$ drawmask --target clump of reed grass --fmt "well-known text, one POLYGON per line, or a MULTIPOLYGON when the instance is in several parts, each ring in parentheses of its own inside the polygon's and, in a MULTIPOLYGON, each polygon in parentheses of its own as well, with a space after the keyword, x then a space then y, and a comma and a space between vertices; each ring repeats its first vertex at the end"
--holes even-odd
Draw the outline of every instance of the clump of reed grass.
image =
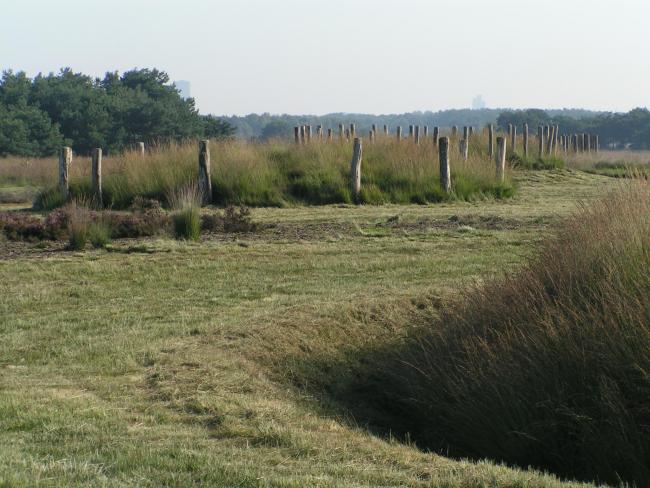
POLYGON ((77 250, 84 250, 90 237, 91 232, 91 228, 93 224, 90 212, 84 202, 73 200, 68 206, 66 210, 67 216, 68 240, 70 249, 77 250))
POLYGON ((171 217, 173 230, 174 234, 177 239, 198 240, 200 236, 201 226, 201 221, 200 208, 202 196, 196 184, 192 183, 181 188, 181 189, 169 192, 167 199, 171 206, 174 210, 171 217))
POLYGON ((519 270, 504 277, 469 289, 443 313, 441 318, 419 323, 398 352, 388 353, 380 359, 382 402, 395 416, 410 422, 407 428, 421 446, 461 457, 489 458, 520 466, 543 468, 568 477, 619 484, 621 480, 641 486, 650 485, 650 272, 650 184, 635 180, 597 203, 583 207, 552 236, 548 237, 535 258, 519 270))

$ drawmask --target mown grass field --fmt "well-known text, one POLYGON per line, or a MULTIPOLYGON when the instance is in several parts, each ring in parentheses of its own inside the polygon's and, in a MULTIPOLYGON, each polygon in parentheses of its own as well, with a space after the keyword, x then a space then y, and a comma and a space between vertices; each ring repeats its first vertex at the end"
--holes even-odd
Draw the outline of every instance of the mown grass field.
POLYGON ((617 182, 613 179, 569 170, 516 174, 520 191, 513 200, 447 203, 427 206, 335 206, 255 209, 252 217, 262 225, 255 234, 212 235, 195 244, 162 239, 116 241, 107 251, 70 252, 57 245, 0 242, 0 486, 355 486, 543 487, 566 486, 552 476, 480 462, 450 460, 372 430, 319 387, 318 375, 330 384, 340 374, 354 374, 355 362, 345 362, 343 352, 384 343, 405 332, 413 314, 434 314, 461 287, 513 268, 532 252, 554 222, 571 212, 579 201, 595 198, 617 182), (315 368, 342 359, 339 369, 315 368))

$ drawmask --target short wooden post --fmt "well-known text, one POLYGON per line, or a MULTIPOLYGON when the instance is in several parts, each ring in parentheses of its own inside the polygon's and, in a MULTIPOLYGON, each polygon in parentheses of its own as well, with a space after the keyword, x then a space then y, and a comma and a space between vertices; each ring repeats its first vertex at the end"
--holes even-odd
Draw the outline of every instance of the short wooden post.
POLYGON ((371 129, 372 127, 372 132, 375 133, 377 132, 377 126, 376 124, 372 124, 371 129))
POLYGON ((91 184, 95 205, 99 207, 103 207, 102 182, 101 170, 102 162, 102 148, 96 148, 92 150, 91 165, 91 184))
POLYGON ((538 155, 541 159, 544 155, 544 127, 542 126, 538 126, 538 142, 539 148, 538 155))
POLYGON ((412 138, 414 137, 414 133, 415 129, 414 130, 414 125, 409 125, 409 138, 413 139, 412 138))
POLYGON ((577 134, 573 134, 571 138, 572 140, 572 149, 573 153, 578 153, 578 138, 577 134))
POLYGON ((474 134, 475 130, 474 126, 469 126, 469 133, 470 139, 474 134))
POLYGON ((496 171, 497 177, 500 181, 504 181, 505 175, 506 148, 506 139, 503 137, 497 137, 496 144, 497 144, 496 153, 496 171))
POLYGON ((528 157, 529 149, 529 128, 527 123, 524 123, 523 128, 523 147, 524 157, 526 158, 528 157))
POLYGON ((512 124, 508 124, 508 128, 507 126, 508 132, 508 137, 511 137, 512 132, 513 128, 513 125, 512 124))
POLYGON ((433 142, 436 147, 438 144, 439 137, 440 131, 438 126, 434 126, 433 131, 433 142))
POLYGON ((451 190, 450 161, 449 156, 449 137, 441 137, 438 144, 439 154, 440 185, 442 190, 448 194, 451 190))
POLYGON ((319 141, 322 141, 323 139, 323 130, 322 125, 318 125, 317 128, 317 137, 319 141))
POLYGON ((513 125, 511 129, 511 151, 513 154, 516 153, 517 141, 517 129, 516 125, 513 125))
POLYGON ((468 140, 469 138, 469 128, 468 126, 464 126, 463 129, 463 139, 468 140))
POLYGON ((339 141, 342 142, 344 137, 345 131, 344 126, 343 124, 339 124, 339 141))
POLYGON ((549 144, 548 150, 549 156, 554 156, 556 152, 557 140, 557 128, 554 124, 550 129, 550 133, 549 144))
POLYGON ((352 123, 350 124, 349 133, 349 138, 350 138, 354 139, 356 136, 356 127, 354 123, 352 123))
POLYGON ((387 135, 389 134, 389 130, 388 125, 384 125, 383 128, 384 134, 387 135))
POLYGON ((373 129, 370 129, 369 132, 369 139, 370 143, 374 143, 375 141, 375 133, 373 129))
POLYGON ((589 153, 591 149, 590 139, 590 135, 587 133, 585 133, 584 136, 584 141, 585 152, 589 153))
POLYGON ((354 141, 353 155, 351 165, 351 187, 354 199, 358 202, 359 200, 361 189, 361 172, 362 150, 362 142, 361 138, 355 138, 354 141))
POLYGON ((429 130, 428 126, 425 125, 423 128, 423 137, 426 139, 428 136, 429 130))
POLYGON ((488 155, 490 159, 495 156, 494 155, 494 125, 489 123, 488 128, 488 155))
POLYGON ((305 130, 306 134, 306 140, 309 144, 311 142, 312 138, 312 127, 311 125, 307 125, 305 130))
POLYGON ((294 133, 295 143, 298 145, 300 145, 301 140, 300 139, 300 128, 299 126, 295 126, 294 129, 294 133))
POLYGON ((414 136, 414 141, 416 145, 419 145, 420 141, 420 132, 421 128, 418 124, 418 126, 415 126, 414 131, 415 129, 414 136))
POLYGON ((467 139, 462 139, 459 144, 459 148, 461 156, 464 160, 468 160, 468 149, 469 145, 467 139))
POLYGON ((69 196, 69 169, 72 162, 72 149, 69 147, 63 147, 60 152, 59 159, 59 186, 62 197, 67 200, 69 196))
POLYGON ((328 142, 332 142, 333 138, 333 132, 331 128, 328 128, 327 131, 327 140, 328 142))
POLYGON ((399 125, 396 129, 396 138, 398 143, 401 142, 402 138, 402 127, 400 126, 399 125))
POLYGON ((210 204, 212 201, 212 188, 210 174, 210 155, 209 140, 201 140, 199 143, 199 163, 198 188, 204 205, 210 204))
POLYGON ((301 125, 300 128, 300 143, 304 145, 306 141, 306 127, 305 125, 301 125))
POLYGON ((351 135, 351 131, 349 128, 345 130, 346 141, 349 142, 350 140, 351 135))
POLYGON ((140 154, 140 156, 144 157, 144 142, 140 141, 137 145, 137 149, 140 154))

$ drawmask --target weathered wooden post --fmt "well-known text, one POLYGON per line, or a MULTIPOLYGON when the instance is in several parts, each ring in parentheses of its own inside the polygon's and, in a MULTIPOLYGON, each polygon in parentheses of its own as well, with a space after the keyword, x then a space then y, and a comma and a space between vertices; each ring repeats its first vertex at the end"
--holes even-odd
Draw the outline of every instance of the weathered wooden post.
POLYGON ((462 139, 459 144, 459 148, 460 152, 462 158, 466 161, 468 160, 468 147, 469 149, 468 139, 462 139))
POLYGON ((374 143, 375 141, 375 133, 373 129, 370 129, 369 132, 369 139, 370 143, 374 143))
POLYGON ((489 123, 488 128, 488 155, 490 159, 495 156, 494 155, 494 125, 489 123))
POLYGON ((542 126, 538 126, 538 142, 539 148, 538 155, 541 159, 544 155, 544 127, 542 126))
POLYGON ((594 135, 594 143, 593 148, 595 153, 598 153, 599 151, 599 135, 594 135))
POLYGON ((328 128, 327 131, 327 140, 328 142, 332 142, 333 138, 333 130, 330 128, 328 128))
POLYGON ((345 130, 346 141, 349 142, 350 140, 351 135, 351 131, 349 128, 345 130))
POLYGON ((69 147, 63 147, 60 152, 59 159, 59 186, 62 197, 67 200, 69 193, 69 169, 72 162, 72 149, 69 147))
POLYGON ((470 138, 473 136, 475 131, 474 126, 470 126, 469 129, 469 134, 470 138))
POLYGON ((372 124, 371 129, 372 127, 372 132, 375 133, 377 132, 377 126, 376 124, 372 124))
POLYGON ((91 165, 91 184, 95 205, 99 207, 103 207, 102 182, 101 170, 102 160, 102 148, 96 148, 92 150, 91 165))
POLYGON ((439 135, 440 131, 438 126, 434 126, 433 131, 433 141, 434 145, 438 146, 439 135))
POLYGON ((354 123, 351 123, 350 126, 349 133, 349 137, 353 139, 356 137, 356 127, 354 123))
POLYGON ((201 140, 199 143, 199 163, 198 188, 204 205, 210 204, 212 201, 212 187, 210 175, 210 155, 209 140, 201 140))
POLYGON ((137 150, 142 157, 146 156, 145 155, 145 143, 141 141, 137 143, 137 150))
POLYGON ((411 140, 414 136, 414 125, 409 125, 409 138, 411 138, 411 140))
POLYGON ((508 137, 510 138, 512 133, 513 127, 513 125, 512 124, 508 124, 507 128, 508 132, 508 137))
POLYGON ((584 136, 584 142, 585 152, 589 153, 591 149, 590 140, 590 135, 587 133, 585 133, 584 136))
POLYGON ((307 125, 306 128, 306 139, 308 143, 310 143, 312 139, 312 127, 311 125, 307 125))
POLYGON ((401 142, 402 138, 402 127, 400 126, 399 125, 396 129, 396 138, 398 143, 401 142))
POLYGON ((516 125, 513 125, 511 129, 511 151, 513 154, 516 153, 517 141, 517 129, 516 125))
POLYGON ((344 137, 344 126, 343 124, 339 124, 339 141, 342 142, 344 137))
POLYGON ((322 141, 323 139, 323 129, 322 125, 318 125, 317 128, 317 137, 319 141, 322 141))
POLYGON ((449 137, 441 137, 438 144, 439 154, 440 183, 441 189, 447 193, 451 191, 450 161, 449 158, 449 137))
POLYGON ((524 123, 523 128, 523 147, 524 157, 526 158, 528 157, 529 149, 529 128, 527 123, 524 123))
POLYGON ((306 140, 306 127, 303 125, 301 125, 300 128, 300 143, 304 145, 306 140))
POLYGON ((464 126, 463 129, 463 139, 468 140, 469 138, 469 128, 468 126, 464 126))
POLYGON ((556 128, 554 125, 550 127, 550 131, 548 141, 548 155, 552 157, 555 153, 556 128))
POLYGON ((351 165, 351 184, 353 196, 356 201, 360 201, 359 200, 361 189, 361 172, 362 150, 362 142, 361 138, 355 138, 354 141, 353 155, 351 165))
POLYGON ((571 138, 572 148, 573 153, 578 153, 578 138, 577 134, 573 134, 571 138))
POLYGON ((504 181, 505 175, 506 148, 506 139, 503 137, 497 137, 496 144, 497 142, 496 159, 496 171, 497 177, 500 181, 504 181))
POLYGON ((299 126, 295 126, 294 129, 295 144, 300 145, 300 128, 299 126))
POLYGON ((554 132, 554 155, 557 154, 558 144, 559 133, 560 131, 559 125, 555 125, 554 132))
POLYGON ((420 127, 419 125, 414 127, 414 141, 415 145, 419 145, 420 141, 420 127))
POLYGON ((389 130, 388 125, 384 125, 383 128, 384 134, 387 135, 389 134, 389 130))
POLYGON ((423 137, 426 139, 428 136, 429 130, 428 126, 425 125, 423 128, 423 137))
POLYGON ((452 137, 457 137, 458 133, 458 128, 455 124, 453 127, 452 125, 452 137))

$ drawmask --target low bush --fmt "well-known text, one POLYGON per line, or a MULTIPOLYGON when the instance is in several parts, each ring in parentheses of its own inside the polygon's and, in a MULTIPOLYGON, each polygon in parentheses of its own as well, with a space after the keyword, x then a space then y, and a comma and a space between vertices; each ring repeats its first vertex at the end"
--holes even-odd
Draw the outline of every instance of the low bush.
POLYGON ((409 423, 406 428, 421 446, 460 457, 489 458, 524 467, 531 466, 546 469, 567 477, 619 484, 621 480, 641 486, 650 486, 650 272, 650 184, 636 180, 600 202, 584 207, 564 224, 555 236, 548 238, 535 259, 516 272, 484 285, 470 288, 437 318, 416 325, 406 342, 377 359, 380 401, 395 417, 409 423))

